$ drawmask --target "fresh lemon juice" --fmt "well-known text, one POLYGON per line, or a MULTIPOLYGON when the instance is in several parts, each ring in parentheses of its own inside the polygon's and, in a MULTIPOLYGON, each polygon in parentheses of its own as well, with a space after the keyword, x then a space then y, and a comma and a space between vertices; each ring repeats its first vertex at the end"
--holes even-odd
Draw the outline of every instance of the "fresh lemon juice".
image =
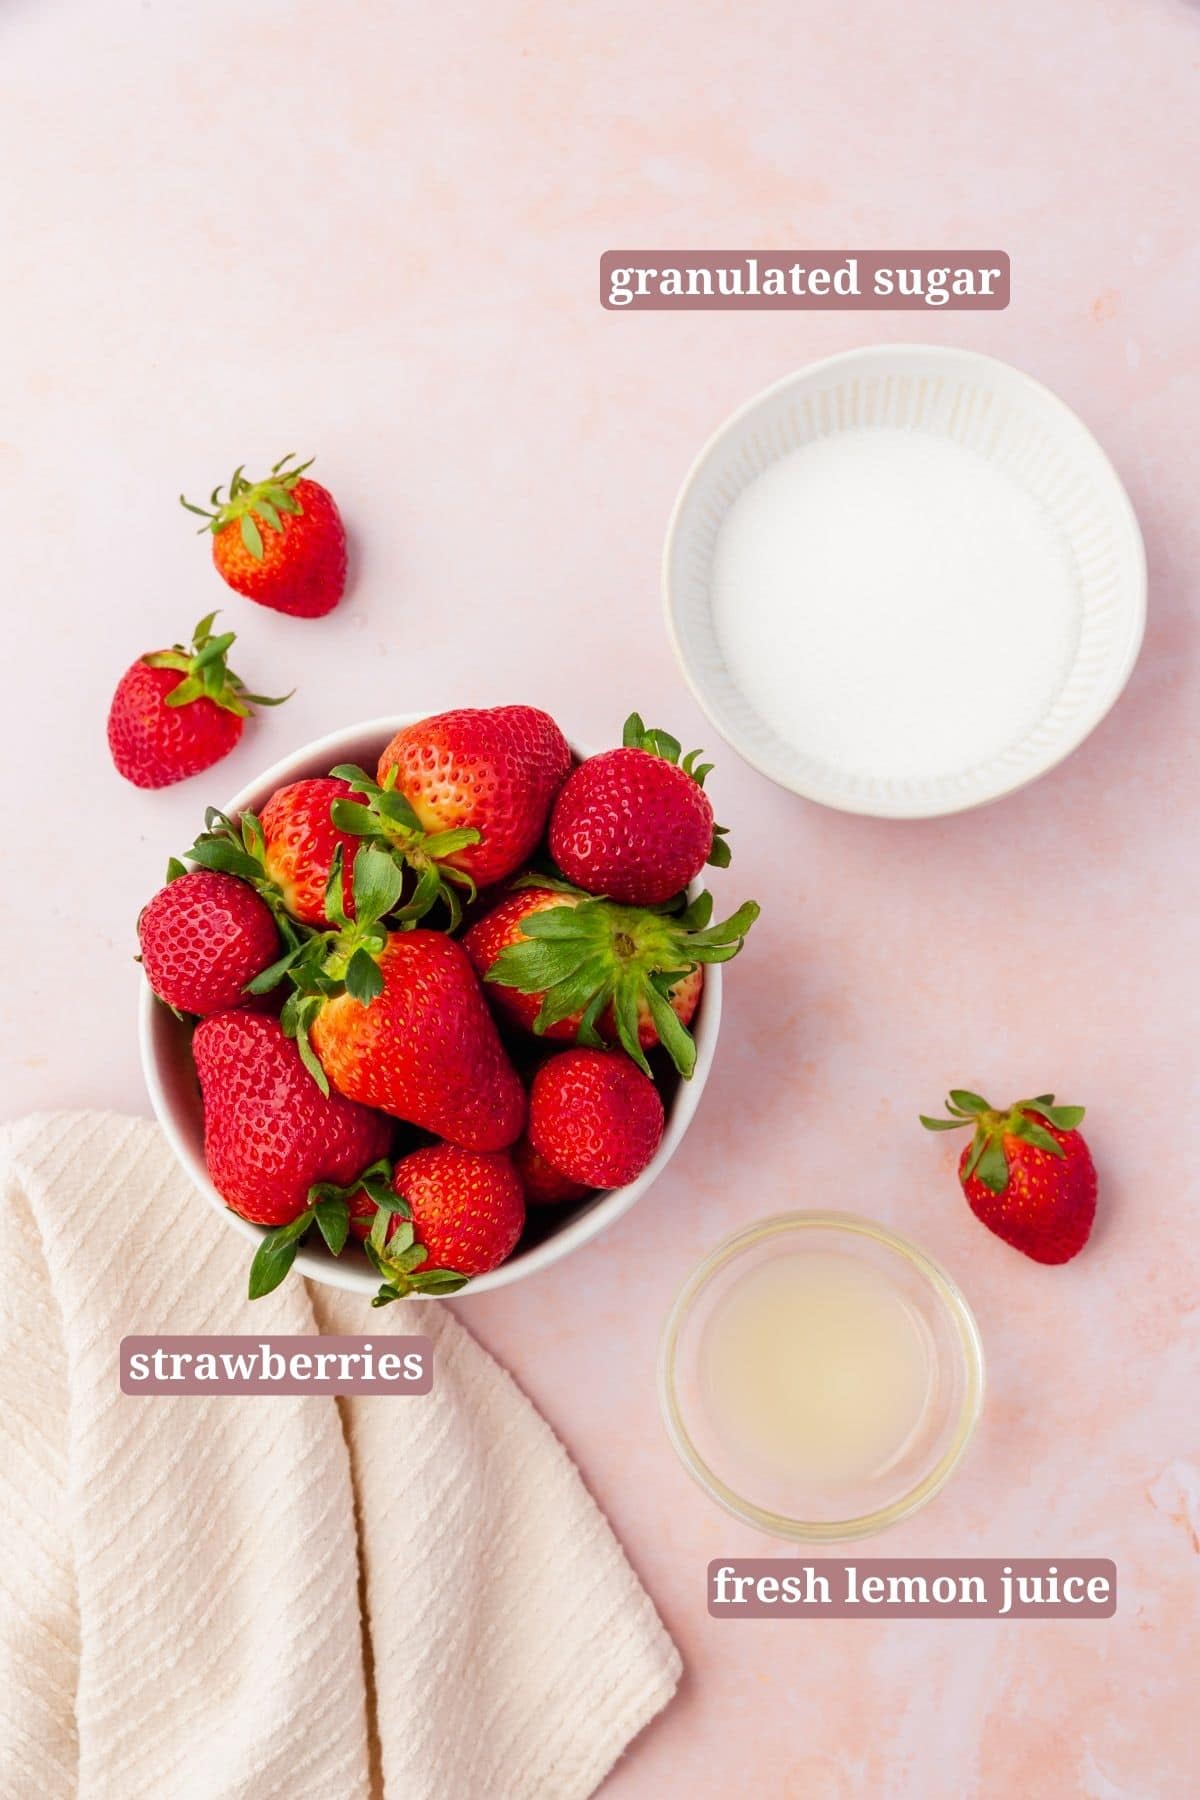
POLYGON ((936 1375, 935 1348, 929 1326, 916 1305, 886 1271, 853 1255, 830 1249, 779 1256, 750 1269, 726 1290, 707 1321, 701 1355, 701 1382, 713 1429, 738 1454, 760 1468, 829 1490, 877 1480, 906 1456, 926 1427, 936 1375))

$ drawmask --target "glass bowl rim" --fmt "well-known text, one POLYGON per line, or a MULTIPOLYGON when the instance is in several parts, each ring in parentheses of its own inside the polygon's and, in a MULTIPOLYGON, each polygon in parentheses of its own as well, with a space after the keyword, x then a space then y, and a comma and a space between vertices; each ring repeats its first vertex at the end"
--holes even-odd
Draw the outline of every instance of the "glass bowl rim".
POLYGON ((961 1290, 937 1261, 906 1238, 875 1221, 851 1212, 799 1210, 770 1215, 746 1225, 720 1241, 694 1268, 675 1299, 662 1332, 658 1363, 659 1401, 667 1435, 689 1474, 727 1513, 773 1537, 801 1542, 835 1543, 874 1535, 918 1511, 940 1490, 962 1458, 971 1439, 982 1408, 985 1383, 984 1353, 977 1322, 961 1290), (704 1461, 687 1430, 675 1385, 676 1358, 681 1334, 700 1295, 722 1268, 757 1244, 772 1237, 817 1229, 868 1238, 907 1260, 925 1280, 954 1328, 954 1341, 965 1388, 950 1443, 932 1467, 909 1490, 884 1507, 841 1520, 817 1521, 797 1519, 760 1507, 731 1488, 704 1461))

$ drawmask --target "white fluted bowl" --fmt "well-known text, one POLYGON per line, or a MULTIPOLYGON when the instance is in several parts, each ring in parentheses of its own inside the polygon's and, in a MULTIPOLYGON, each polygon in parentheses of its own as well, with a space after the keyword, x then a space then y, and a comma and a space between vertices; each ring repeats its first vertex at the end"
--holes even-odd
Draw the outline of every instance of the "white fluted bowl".
POLYGON ((794 793, 845 811, 903 819, 947 814, 997 799, 1042 775, 1080 745, 1113 705, 1133 670, 1145 627, 1146 565, 1139 527, 1119 476, 1084 423, 1047 388, 1007 363, 970 351, 930 345, 881 345, 843 353, 798 371, 743 405, 708 441, 685 480, 670 521, 662 569, 668 625, 685 678, 713 725, 752 766, 794 793))

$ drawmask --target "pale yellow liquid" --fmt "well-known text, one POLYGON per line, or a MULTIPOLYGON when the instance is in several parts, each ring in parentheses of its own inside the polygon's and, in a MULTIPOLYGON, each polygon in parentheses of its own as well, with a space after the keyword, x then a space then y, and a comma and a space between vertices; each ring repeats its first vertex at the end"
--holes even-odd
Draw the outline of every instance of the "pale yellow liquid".
POLYGON ((705 1328, 702 1376, 711 1423, 725 1442, 763 1467, 830 1488, 870 1481, 888 1472, 918 1439, 927 1416, 934 1375, 934 1348, 927 1324, 896 1282, 865 1260, 832 1250, 777 1257, 749 1271, 719 1300, 705 1328))

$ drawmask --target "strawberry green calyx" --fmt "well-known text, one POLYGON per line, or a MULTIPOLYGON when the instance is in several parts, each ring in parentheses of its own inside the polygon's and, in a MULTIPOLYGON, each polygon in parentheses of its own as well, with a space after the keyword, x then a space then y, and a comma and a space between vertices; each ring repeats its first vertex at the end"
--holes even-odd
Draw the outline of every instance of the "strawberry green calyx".
POLYGON ((274 706, 285 702, 291 695, 271 697, 249 693, 242 682, 227 666, 225 654, 236 640, 233 632, 213 636, 212 627, 217 614, 213 611, 196 625, 189 648, 178 644, 165 651, 146 654, 141 660, 147 667, 177 670, 185 677, 165 697, 165 705, 176 709, 205 697, 222 709, 243 718, 250 717, 254 705, 274 706))
POLYGON ((685 1080, 691 1077, 696 1063, 696 1044, 670 1004, 669 990, 701 964, 727 961, 737 955, 760 908, 748 900, 727 920, 712 925, 713 897, 704 891, 690 902, 673 901, 658 907, 627 906, 589 895, 549 876, 531 875, 515 885, 551 889, 571 896, 577 902, 530 913, 521 922, 522 940, 503 948, 484 978, 526 994, 545 994, 533 1028, 538 1035, 562 1021, 581 1013, 576 1042, 597 1049, 605 1045, 596 1028, 601 1015, 610 1007, 620 1045, 644 1073, 651 1073, 639 1040, 639 1013, 644 1005, 662 1045, 685 1080))
POLYGON ((382 922, 390 915, 402 924, 400 901, 403 885, 403 872, 386 852, 365 843, 356 853, 352 875, 355 917, 349 918, 345 909, 343 864, 340 844, 335 852, 326 892, 326 906, 329 917, 335 921, 335 930, 324 938, 324 953, 320 968, 327 992, 344 990, 365 1006, 383 990, 383 980, 376 958, 386 945, 389 927, 382 922))
POLYGON ((335 924, 329 932, 314 932, 294 955, 282 957, 265 975, 274 973, 276 982, 286 976, 293 989, 284 1004, 279 1021, 286 1035, 295 1039, 302 1060, 323 1094, 329 1095, 328 1079, 310 1042, 309 1030, 325 1001, 345 993, 366 1007, 383 991, 384 981, 378 960, 392 930, 410 928, 415 920, 405 918, 400 902, 404 880, 403 871, 386 851, 365 843, 356 852, 352 874, 355 917, 349 919, 345 906, 343 859, 340 844, 335 852, 326 889, 326 911, 335 924))
POLYGON ((457 1292, 467 1284, 469 1278, 456 1271, 442 1268, 420 1268, 429 1256, 426 1247, 417 1239, 409 1203, 388 1183, 367 1186, 362 1183, 377 1208, 364 1248, 368 1259, 382 1279, 382 1284, 371 1305, 377 1308, 410 1294, 420 1293, 435 1297, 457 1292), (391 1229, 393 1215, 399 1215, 395 1228, 391 1229))
POLYGON ((213 489, 208 509, 195 505, 180 494, 181 506, 208 521, 200 530, 216 534, 232 523, 237 522, 242 542, 251 556, 261 562, 264 556, 263 528, 281 533, 283 529, 281 514, 303 512, 303 506, 293 490, 314 459, 289 468, 294 456, 290 453, 273 466, 267 478, 254 484, 245 478, 243 464, 236 469, 229 483, 228 498, 221 500, 221 486, 213 489))
POLYGON ((1018 1102, 1006 1110, 994 1109, 979 1095, 967 1090, 951 1090, 945 1104, 949 1118, 934 1118, 920 1114, 920 1123, 929 1131, 946 1131, 972 1125, 974 1133, 970 1154, 961 1174, 964 1182, 975 1175, 993 1194, 1003 1194, 1009 1182, 1009 1164, 1004 1145, 1007 1137, 1018 1139, 1062 1160, 1064 1149, 1046 1127, 1047 1123, 1063 1133, 1076 1129, 1086 1114, 1083 1106, 1056 1106, 1053 1093, 1018 1102))
POLYGON ((400 912, 404 922, 416 923, 440 900, 448 912, 447 930, 454 932, 462 922, 462 894, 469 903, 477 894, 472 876, 448 864, 444 859, 482 840, 480 831, 472 826, 427 833, 407 798, 394 790, 400 767, 390 767, 381 785, 356 765, 342 764, 330 771, 333 777, 347 782, 362 799, 336 799, 330 813, 336 828, 388 851, 415 874, 415 888, 400 912))
POLYGON ((315 1222, 331 1254, 339 1256, 349 1235, 349 1202, 363 1189, 380 1205, 380 1194, 386 1193, 394 1201, 396 1197, 390 1188, 391 1165, 385 1158, 373 1164, 352 1183, 342 1186, 327 1182, 314 1183, 308 1190, 308 1207, 294 1220, 262 1236, 249 1272, 248 1296, 251 1300, 261 1297, 277 1288, 290 1270, 301 1241, 315 1222))
MULTIPOLYGON (((636 711, 628 717, 623 728, 622 747, 638 749, 679 767, 702 787, 714 764, 697 760, 704 754, 699 749, 682 754, 679 740, 661 729, 646 727, 636 711)), ((714 824, 712 847, 706 861, 711 866, 724 868, 730 865, 731 853, 726 840, 728 828, 714 824)))

